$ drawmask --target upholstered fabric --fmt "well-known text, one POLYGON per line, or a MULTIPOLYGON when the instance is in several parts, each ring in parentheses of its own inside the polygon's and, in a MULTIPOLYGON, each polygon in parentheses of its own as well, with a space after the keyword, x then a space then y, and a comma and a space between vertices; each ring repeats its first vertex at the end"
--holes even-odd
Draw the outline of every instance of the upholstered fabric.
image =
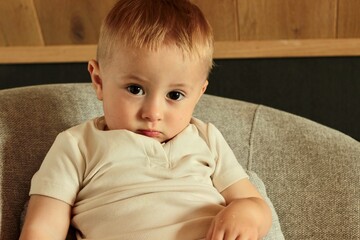
POLYGON ((85 120, 96 116, 102 114, 100 102, 98 102, 89 84, 84 85, 76 85, 28 87, 16 89, 0 90, 0 190, 1 203, 0 240, 16 240, 19 236, 19 218, 24 204, 28 196, 31 177, 39 167, 45 155, 59 132, 85 120))
MULTIPOLYGON (((285 239, 360 239, 360 143, 344 134, 297 116, 263 106, 235 100, 205 95, 200 102, 196 110, 195 116, 205 121, 209 121, 215 124, 223 134, 243 167, 256 173, 264 182, 268 196, 277 211, 274 215, 274 225, 267 239, 282 239, 277 220, 278 216, 285 239)), ((20 215, 28 196, 29 186, 32 175, 36 171, 58 132, 91 118, 101 115, 101 103, 97 101, 90 84, 62 84, 54 85, 37 86, 0 91, 0 210, 1 215, 0 228, 0 239, 17 239, 20 229, 20 215)), ((259 188, 264 186, 257 184, 259 188)))
POLYGON ((246 171, 249 177, 249 180, 255 185, 262 196, 270 207, 270 208, 272 212, 272 226, 267 235, 263 240, 283 240, 285 239, 281 229, 281 227, 277 213, 273 205, 273 204, 269 198, 266 191, 266 188, 263 182, 254 171, 249 170, 247 171, 246 171))

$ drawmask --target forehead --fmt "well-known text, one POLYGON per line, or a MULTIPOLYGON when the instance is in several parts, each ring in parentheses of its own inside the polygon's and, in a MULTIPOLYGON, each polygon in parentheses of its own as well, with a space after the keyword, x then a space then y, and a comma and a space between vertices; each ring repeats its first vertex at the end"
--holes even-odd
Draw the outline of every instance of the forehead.
POLYGON ((107 47, 103 46, 102 49, 102 54, 98 54, 98 60, 100 64, 104 63, 108 63, 113 60, 120 56, 128 58, 131 57, 135 57, 136 55, 143 56, 155 55, 160 52, 176 52, 177 56, 182 56, 184 61, 198 62, 197 61, 204 63, 208 74, 212 68, 213 65, 212 52, 210 48, 204 46, 203 48, 199 47, 193 49, 185 48, 178 46, 175 42, 171 41, 165 41, 159 45, 155 48, 151 48, 151 46, 137 47, 137 45, 133 46, 129 43, 124 42, 121 38, 117 38, 117 40, 108 42, 107 47), (105 52, 105 48, 107 49, 105 52))
POLYGON ((185 53, 179 48, 175 46, 164 46, 156 50, 150 50, 143 48, 134 48, 121 46, 117 46, 112 52, 112 56, 107 60, 102 68, 108 71, 125 71, 129 72, 134 71, 145 73, 172 74, 172 73, 181 75, 192 74, 197 77, 202 76, 201 78, 206 78, 209 70, 207 62, 197 56, 193 56, 185 53))

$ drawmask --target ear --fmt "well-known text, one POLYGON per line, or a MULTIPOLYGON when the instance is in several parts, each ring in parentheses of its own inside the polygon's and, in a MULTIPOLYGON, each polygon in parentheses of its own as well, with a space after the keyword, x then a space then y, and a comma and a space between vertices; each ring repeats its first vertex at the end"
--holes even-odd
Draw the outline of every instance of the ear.
POLYGON ((209 83, 208 80, 206 80, 203 85, 201 91, 201 95, 205 93, 206 90, 209 83))
POLYGON ((208 80, 205 80, 205 81, 200 91, 199 98, 198 96, 198 101, 199 101, 201 97, 205 92, 209 83, 208 80))
POLYGON ((98 62, 95 60, 90 60, 88 63, 88 70, 90 74, 92 82, 93 87, 99 100, 103 100, 103 82, 100 76, 100 71, 98 62))

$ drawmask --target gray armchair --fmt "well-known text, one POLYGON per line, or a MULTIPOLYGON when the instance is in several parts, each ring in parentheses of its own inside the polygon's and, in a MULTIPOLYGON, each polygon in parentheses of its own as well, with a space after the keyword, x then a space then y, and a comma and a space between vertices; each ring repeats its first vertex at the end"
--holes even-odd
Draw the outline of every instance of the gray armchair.
MULTIPOLYGON (((252 179, 262 192, 268 196, 274 206, 273 215, 274 226, 266 239, 283 240, 282 231, 286 239, 360 239, 360 143, 353 139, 339 132, 303 118, 267 107, 230 99, 204 95, 196 110, 195 116, 205 121, 211 121, 220 129, 234 151, 243 167, 247 169, 252 179), (264 183, 267 189, 257 180, 258 175, 264 183)), ((86 120, 102 114, 101 104, 96 98, 90 84, 59 84, 0 90, 0 239, 7 240, 19 238, 21 213, 27 200, 31 177, 38 168, 56 136, 61 131, 86 120)))

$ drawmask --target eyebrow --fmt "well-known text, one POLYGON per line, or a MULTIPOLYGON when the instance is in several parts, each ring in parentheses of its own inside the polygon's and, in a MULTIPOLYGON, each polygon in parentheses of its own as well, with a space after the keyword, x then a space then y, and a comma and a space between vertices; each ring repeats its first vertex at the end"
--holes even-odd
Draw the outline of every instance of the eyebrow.
POLYGON ((174 84, 170 84, 170 87, 173 88, 188 88, 192 89, 193 88, 192 85, 188 84, 180 83, 176 83, 174 84))
POLYGON ((139 84, 143 84, 149 81, 145 79, 144 79, 137 75, 130 73, 129 74, 125 73, 126 74, 122 74, 116 79, 118 79, 117 81, 125 82, 127 83, 131 83, 133 80, 136 84, 137 81, 139 84))
POLYGON ((145 82, 145 80, 138 76, 133 74, 126 74, 122 76, 122 78, 129 79, 133 79, 141 82, 145 82))
MULTIPOLYGON (((122 76, 122 77, 126 79, 130 79, 135 80, 141 82, 146 82, 148 81, 134 74, 130 73, 131 74, 126 74, 122 76)), ((192 88, 192 85, 183 83, 172 83, 171 82, 170 87, 175 88, 181 88, 185 87, 192 88)))

